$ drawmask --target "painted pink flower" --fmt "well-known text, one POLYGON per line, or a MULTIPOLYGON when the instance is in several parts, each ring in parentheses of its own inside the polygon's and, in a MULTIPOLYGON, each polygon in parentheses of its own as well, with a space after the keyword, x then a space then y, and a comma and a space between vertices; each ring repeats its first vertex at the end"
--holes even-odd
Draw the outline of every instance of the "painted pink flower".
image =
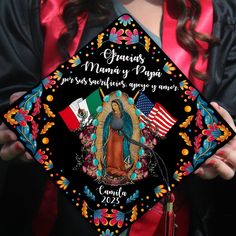
POLYGON ((187 163, 183 163, 183 166, 180 167, 180 169, 183 173, 184 171, 183 175, 186 176, 193 172, 194 170, 193 166, 192 166, 191 162, 188 161, 187 163))
POLYGON ((199 92, 194 88, 190 86, 189 85, 189 90, 185 91, 185 94, 189 96, 187 97, 193 101, 196 99, 199 94, 199 92))
POLYGON ((125 32, 127 36, 128 37, 124 37, 125 40, 127 41, 126 44, 127 45, 135 44, 139 42, 139 34, 137 29, 134 29, 133 32, 131 30, 127 29, 125 32))
POLYGON ((99 227, 100 223, 105 226, 108 224, 107 216, 108 218, 109 216, 108 212, 107 214, 108 209, 98 209, 100 210, 95 210, 94 213, 94 223, 97 227, 98 225, 99 227))
POLYGON ((52 88, 52 86, 56 84, 56 81, 52 79, 54 78, 51 76, 50 76, 46 77, 46 78, 42 80, 43 85, 45 89, 52 88))
POLYGON ((127 26, 129 23, 130 25, 133 20, 129 15, 124 15, 122 16, 118 19, 121 25, 122 24, 125 26, 127 26))
POLYGON ((196 126, 200 128, 201 129, 203 129, 202 114, 201 110, 199 108, 198 111, 197 110, 195 121, 196 119, 196 126))
POLYGON ((123 29, 119 29, 117 32, 115 27, 114 26, 111 30, 109 38, 110 41, 118 44, 122 44, 123 36, 122 36, 124 32, 124 31, 123 29))
POLYGON ((217 124, 215 123, 211 125, 211 124, 208 125, 208 129, 207 130, 203 130, 202 133, 207 136, 208 136, 207 140, 211 142, 213 141, 217 139, 217 138, 221 136, 221 132, 217 124))
POLYGON ((24 110, 24 108, 20 108, 20 109, 17 114, 16 113, 15 119, 22 127, 26 127, 27 126, 27 122, 30 121, 34 120, 33 119, 33 117, 27 114, 30 112, 28 110, 24 110))
POLYGON ((48 156, 44 153, 46 152, 41 150, 43 149, 39 149, 34 157, 36 161, 37 161, 41 164, 45 163, 43 162, 48 159, 48 156))
POLYGON ((201 134, 199 134, 199 135, 195 137, 194 145, 194 149, 195 153, 199 152, 201 145, 201 143, 203 135, 201 134))
POLYGON ((112 211, 112 214, 110 214, 110 218, 112 218, 112 220, 110 220, 109 225, 111 226, 115 226, 113 225, 117 224, 117 227, 120 228, 122 227, 124 222, 125 216, 125 214, 124 213, 114 209, 110 210, 112 211))

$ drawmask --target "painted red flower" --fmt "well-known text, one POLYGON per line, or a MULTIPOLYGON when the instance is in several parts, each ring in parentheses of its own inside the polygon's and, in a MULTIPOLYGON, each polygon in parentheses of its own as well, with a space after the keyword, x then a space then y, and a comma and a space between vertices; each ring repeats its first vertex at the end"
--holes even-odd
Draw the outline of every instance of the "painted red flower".
POLYGON ((124 15, 122 16, 118 19, 120 23, 124 25, 124 26, 128 26, 127 25, 132 23, 133 19, 128 15, 124 15))
POLYGON ((136 29, 133 30, 133 33, 131 30, 127 29, 125 32, 127 36, 123 38, 127 41, 126 44, 128 45, 135 44, 139 42, 139 37, 138 30, 136 29))
POLYGON ((95 210, 94 213, 94 224, 97 226, 99 226, 100 223, 105 226, 108 224, 108 220, 107 219, 109 216, 108 212, 107 214, 108 209, 98 209, 100 210, 95 210))
POLYGON ((115 226, 113 225, 117 224, 118 228, 121 228, 123 225, 125 217, 125 214, 124 213, 114 209, 110 210, 112 211, 112 214, 110 214, 110 218, 112 218, 112 220, 110 220, 109 225, 111 226, 115 226))
POLYGON ((199 92, 194 88, 190 86, 189 85, 189 90, 185 91, 185 94, 189 96, 187 97, 193 101, 196 99, 199 94, 199 92))
POLYGON ((207 130, 203 130, 202 133, 207 136, 208 136, 207 140, 211 142, 213 141, 217 139, 217 138, 221 136, 221 132, 217 124, 215 123, 211 124, 210 125, 209 123, 208 128, 207 130))
POLYGON ((43 164, 45 160, 49 159, 48 158, 48 156, 44 153, 46 152, 41 150, 43 149, 39 149, 34 157, 40 164, 43 164))
POLYGON ((124 32, 124 31, 123 29, 119 29, 117 32, 115 27, 114 26, 111 30, 109 38, 110 41, 118 44, 122 44, 123 36, 122 36, 124 32))
POLYGON ((15 117, 15 119, 22 127, 26 127, 27 126, 27 122, 30 121, 34 120, 33 119, 33 117, 29 115, 28 114, 29 111, 28 110, 24 110, 24 108, 21 108, 18 112, 15 117))
POLYGON ((193 166, 192 166, 191 162, 188 161, 187 163, 183 163, 183 166, 180 167, 180 169, 183 173, 184 171, 183 175, 186 176, 193 172, 194 170, 193 166))
POLYGON ((46 78, 42 80, 43 85, 45 89, 52 88, 52 86, 56 84, 56 82, 57 81, 53 80, 53 76, 50 76, 46 77, 46 78))

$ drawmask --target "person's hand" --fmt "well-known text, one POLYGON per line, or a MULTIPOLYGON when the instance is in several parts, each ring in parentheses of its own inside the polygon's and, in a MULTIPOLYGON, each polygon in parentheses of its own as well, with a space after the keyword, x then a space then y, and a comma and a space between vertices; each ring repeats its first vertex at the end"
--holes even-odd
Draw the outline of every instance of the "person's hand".
MULTIPOLYGON (((221 148, 212 156, 208 159, 205 162, 202 166, 195 171, 195 173, 199 176, 204 179, 212 179, 218 176, 222 177, 224 179, 228 180, 234 177, 236 169, 236 135, 234 138, 221 148)), ((223 108, 216 103, 212 101, 212 105, 225 120, 231 127, 234 131, 236 131, 236 127, 232 118, 228 112, 223 108)))
MULTIPOLYGON (((17 135, 16 137, 15 133, 8 129, 6 125, 3 122, 0 126, 0 145, 2 145, 2 148, 0 148, 0 156, 2 160, 12 160, 16 158, 27 161, 32 159, 31 155, 27 152, 26 152, 24 147, 22 143, 21 142, 17 140, 17 135)), ((10 98, 10 104, 12 103, 22 96, 25 92, 18 92, 13 94, 12 94, 10 98)))

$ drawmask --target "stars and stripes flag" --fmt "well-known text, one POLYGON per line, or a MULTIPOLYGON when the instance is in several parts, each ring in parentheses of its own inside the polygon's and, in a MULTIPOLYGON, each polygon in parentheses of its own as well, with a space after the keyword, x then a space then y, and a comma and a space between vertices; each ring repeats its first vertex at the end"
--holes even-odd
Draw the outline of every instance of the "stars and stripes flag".
POLYGON ((161 137, 164 137, 176 122, 177 121, 161 104, 157 103, 153 104, 147 96, 143 93, 139 96, 139 97, 136 103, 136 107, 143 113, 140 117, 141 121, 144 122, 144 123, 161 137))

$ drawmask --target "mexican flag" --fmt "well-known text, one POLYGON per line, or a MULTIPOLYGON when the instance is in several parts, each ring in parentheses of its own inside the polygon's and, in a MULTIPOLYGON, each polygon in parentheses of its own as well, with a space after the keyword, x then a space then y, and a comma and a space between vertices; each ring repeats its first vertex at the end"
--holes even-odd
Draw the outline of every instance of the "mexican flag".
POLYGON ((59 112, 60 115, 70 131, 73 131, 77 129, 81 126, 85 126, 88 121, 92 118, 95 118, 97 115, 97 110, 96 112, 97 107, 101 106, 102 104, 102 100, 100 94, 99 89, 98 89, 92 93, 85 99, 79 98, 74 101, 67 107, 63 110, 59 112))

